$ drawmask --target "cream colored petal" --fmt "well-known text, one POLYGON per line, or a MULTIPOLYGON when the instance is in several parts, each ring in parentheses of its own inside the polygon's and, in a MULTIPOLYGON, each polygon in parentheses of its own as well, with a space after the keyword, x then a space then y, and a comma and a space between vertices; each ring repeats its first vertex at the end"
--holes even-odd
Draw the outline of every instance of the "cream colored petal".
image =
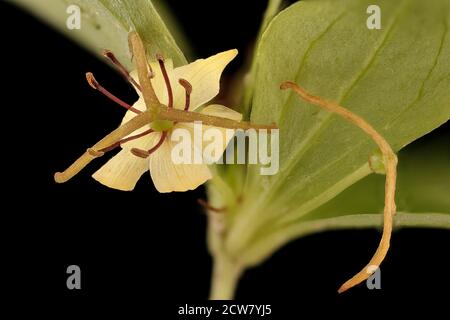
POLYGON ((236 49, 234 49, 217 54, 206 59, 200 59, 190 64, 176 68, 170 74, 171 83, 174 90, 174 103, 175 107, 180 109, 184 108, 185 102, 185 91, 177 81, 181 78, 187 80, 192 86, 190 109, 191 111, 213 99, 219 92, 220 88, 220 78, 223 71, 227 64, 235 58, 238 52, 236 49))
MULTIPOLYGON (((143 148, 142 146, 147 144, 148 136, 144 136, 144 137, 139 138, 121 145, 123 149, 124 146, 128 146, 131 148, 143 148)), ((141 111, 147 110, 144 101, 142 97, 140 97, 133 105, 134 108, 141 111)), ((134 118, 137 114, 132 111, 128 110, 125 115, 123 119, 122 118, 121 126, 129 121, 134 118)), ((124 138, 126 138, 139 134, 150 129, 150 125, 145 125, 131 134, 124 138)))
MULTIPOLYGON (((154 90, 157 96, 159 101, 163 104, 167 105, 168 99, 167 89, 162 73, 161 69, 158 62, 151 62, 150 65, 153 71, 154 76, 151 81, 154 90)), ((137 101, 131 106, 140 111, 144 111, 147 109, 141 92, 135 87, 137 93, 139 97, 137 101)), ((132 111, 127 111, 123 119, 122 120, 121 125, 129 121, 136 116, 136 113, 132 111)), ((167 59, 165 62, 165 66, 168 74, 172 73, 173 67, 173 63, 171 59, 167 59)), ((150 125, 146 125, 132 133, 128 137, 138 134, 150 129, 150 125)), ((137 72, 137 70, 133 70, 130 74, 135 81, 139 83, 137 72)))
MULTIPOLYGON (((156 94, 161 103, 167 104, 167 92, 166 87, 161 70, 158 62, 151 62, 150 64, 154 74, 154 78, 152 80, 152 84, 156 94)), ((145 111, 147 108, 141 93, 136 89, 139 96, 138 100, 133 104, 133 108, 134 108, 140 111, 145 111)), ((139 148, 143 148, 139 146, 146 143, 147 136, 126 143, 122 145, 122 147, 127 146, 139 148)), ((137 115, 135 112, 128 110, 122 120, 121 125, 127 123, 137 115)), ((131 134, 126 137, 127 138, 144 132, 150 129, 150 125, 146 125, 141 128, 135 131, 131 134)), ((168 72, 172 72, 173 68, 172 60, 166 60, 165 64, 168 72)), ((138 82, 139 82, 137 78, 137 71, 133 71, 129 74, 138 82)))
POLYGON ((208 180, 212 178, 210 171, 206 165, 202 164, 175 164, 171 159, 172 142, 168 138, 159 149, 151 155, 149 165, 151 177, 156 188, 159 192, 164 193, 176 191, 181 192, 195 189, 208 180))
POLYGON ((133 190, 137 182, 143 173, 145 173, 148 169, 149 160, 134 156, 129 150, 133 147, 140 148, 146 150, 148 150, 156 144, 160 137, 160 133, 153 133, 144 139, 142 138, 122 145, 123 149, 116 155, 112 158, 96 172, 94 173, 92 177, 99 182, 111 188, 126 191, 133 190))
MULTIPOLYGON (((167 86, 162 73, 159 63, 155 62, 156 63, 151 63, 152 71, 153 69, 154 76, 151 80, 152 85, 156 95, 161 104, 168 105, 168 93, 167 86)), ((167 71, 169 77, 172 90, 180 89, 178 84, 173 82, 170 78, 170 74, 173 73, 173 65, 172 60, 165 60, 164 64, 167 71)))
MULTIPOLYGON (((138 97, 140 98, 131 106, 134 108, 140 111, 144 111, 146 110, 146 106, 144 101, 142 97, 138 97)), ((129 121, 137 115, 135 112, 128 110, 125 114, 124 118, 122 120, 121 125, 129 121)))
MULTIPOLYGON (((242 115, 238 112, 226 107, 222 105, 214 104, 216 105, 210 105, 204 108, 201 113, 210 115, 229 119, 237 121, 242 121, 242 115)), ((235 132, 233 129, 229 129, 218 127, 214 127, 215 129, 220 131, 223 138, 223 143, 220 147, 222 152, 221 153, 225 150, 228 144, 233 137, 235 132), (227 131, 230 132, 227 135, 227 131)), ((203 126, 203 134, 210 128, 214 128, 211 126, 203 126)), ((217 155, 211 159, 214 162, 220 159, 221 155, 217 155)), ((205 143, 203 143, 203 147, 205 150, 205 143)))
MULTIPOLYGON (((214 98, 219 93, 220 87, 220 78, 223 71, 227 64, 236 57, 238 51, 234 49, 217 54, 206 59, 199 59, 190 64, 173 69, 173 62, 169 59, 165 60, 165 65, 168 75, 173 94, 173 104, 176 109, 184 109, 186 98, 184 89, 179 83, 179 79, 186 79, 192 86, 192 91, 190 99, 190 110, 192 111, 214 98)), ((158 62, 150 63, 154 76, 151 81, 155 92, 158 98, 162 104, 168 105, 168 94, 167 87, 158 62)), ((137 80, 137 72, 135 71, 131 72, 133 79, 137 80)), ((144 101, 140 99, 138 107, 145 107, 144 101)), ((137 91, 141 98, 141 93, 137 90, 137 91)), ((131 118, 128 115, 127 122, 131 118)), ((141 111, 146 108, 140 108, 141 111)))
POLYGON ((140 138, 129 141, 121 144, 122 149, 132 150, 130 149, 135 148, 146 150, 150 149, 157 144, 160 139, 162 133, 158 132, 153 132, 151 133, 146 135, 140 138))
POLYGON ((111 188, 125 191, 129 191, 133 190, 137 182, 143 173, 145 173, 148 169, 148 159, 139 158, 131 154, 130 150, 123 149, 96 172, 91 176, 96 180, 106 186, 111 188))
MULTIPOLYGON (((158 62, 153 61, 149 63, 152 70, 154 76, 151 80, 152 85, 157 96, 159 101, 167 106, 168 100, 166 85, 162 73, 161 69, 158 62)), ((170 75, 173 71, 173 61, 170 59, 166 59, 164 63, 168 74, 170 75)), ((138 75, 137 74, 137 70, 133 70, 130 74, 137 83, 139 83, 138 75)), ((135 87, 137 93, 141 97, 142 95, 140 91, 135 87)))
POLYGON ((217 104, 214 104, 207 106, 199 112, 201 113, 209 115, 214 116, 225 118, 237 121, 241 121, 242 117, 242 114, 236 111, 222 105, 217 104))
MULTIPOLYGON (((201 150, 206 150, 207 146, 215 142, 211 141, 203 141, 207 138, 206 135, 207 131, 212 128, 220 133, 221 138, 214 141, 221 144, 216 148, 221 150, 220 154, 215 154, 214 157, 209 157, 206 159, 209 163, 218 161, 221 157, 229 142, 232 138, 235 130, 229 129, 228 130, 233 133, 226 134, 227 129, 218 127, 214 127, 205 125, 202 125, 202 135, 204 139, 198 140, 194 140, 194 124, 190 123, 178 123, 176 127, 188 129, 191 133, 192 140, 196 143, 195 147, 201 150)), ((201 113, 233 120, 238 121, 242 120, 242 115, 238 112, 226 107, 222 105, 214 104, 206 107, 199 112, 201 113)))

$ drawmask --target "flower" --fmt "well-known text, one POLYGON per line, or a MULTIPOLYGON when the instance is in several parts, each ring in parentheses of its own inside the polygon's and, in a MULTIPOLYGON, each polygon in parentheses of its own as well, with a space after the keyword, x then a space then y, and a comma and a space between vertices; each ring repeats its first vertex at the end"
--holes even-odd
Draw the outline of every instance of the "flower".
MULTIPOLYGON (((92 175, 94 179, 111 188, 127 191, 133 190, 140 177, 149 169, 155 187, 160 192, 184 191, 192 190, 212 178, 210 170, 206 164, 175 164, 171 158, 171 151, 174 145, 171 139, 172 132, 179 128, 187 129, 193 136, 193 123, 172 123, 168 121, 157 120, 134 132, 120 143, 122 150, 92 175)), ((173 69, 172 61, 159 58, 157 62, 150 63, 152 74, 151 82, 158 99, 164 105, 178 109, 183 109, 239 121, 243 118, 241 114, 224 106, 215 104, 206 106, 199 111, 202 106, 212 99, 219 93, 220 85, 220 76, 226 66, 237 54, 237 50, 229 50, 204 59, 200 59, 190 64, 173 69)), ((122 121, 122 125, 135 117, 137 112, 146 110, 144 99, 136 85, 139 98, 127 112, 122 121)), ((201 146, 192 143, 192 154, 201 150, 201 146)), ((225 150, 229 140, 225 139, 221 150, 225 150)), ((134 70, 131 75, 136 81, 137 75, 134 70)), ((207 130, 209 126, 204 125, 202 130, 207 130)), ((217 155, 217 161, 221 155, 217 155)))

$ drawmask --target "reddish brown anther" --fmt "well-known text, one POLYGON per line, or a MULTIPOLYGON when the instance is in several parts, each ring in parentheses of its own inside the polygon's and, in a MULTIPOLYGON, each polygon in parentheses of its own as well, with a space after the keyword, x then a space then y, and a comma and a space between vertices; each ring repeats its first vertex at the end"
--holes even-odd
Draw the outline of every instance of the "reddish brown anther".
POLYGON ((223 213, 228 209, 225 207, 218 208, 211 205, 207 202, 205 200, 198 198, 200 199, 197 199, 198 204, 200 205, 209 211, 217 213, 223 213))
POLYGON ((92 148, 88 148, 87 151, 91 156, 96 157, 100 157, 104 155, 104 152, 100 150, 95 150, 92 148))
POLYGON ((141 158, 145 158, 144 159, 148 157, 149 155, 148 151, 136 148, 132 148, 130 152, 134 155, 141 158))
POLYGON ((140 86, 131 76, 129 72, 120 62, 115 56, 112 52, 106 49, 103 49, 102 52, 103 56, 104 56, 110 60, 117 68, 127 80, 133 84, 139 91, 141 91, 141 87, 140 86))
POLYGON ((146 151, 147 150, 144 150, 136 148, 132 148, 131 151, 132 154, 138 157, 145 158, 146 158, 158 149, 163 143, 167 136, 167 132, 165 130, 162 134, 160 139, 156 145, 150 149, 146 151))

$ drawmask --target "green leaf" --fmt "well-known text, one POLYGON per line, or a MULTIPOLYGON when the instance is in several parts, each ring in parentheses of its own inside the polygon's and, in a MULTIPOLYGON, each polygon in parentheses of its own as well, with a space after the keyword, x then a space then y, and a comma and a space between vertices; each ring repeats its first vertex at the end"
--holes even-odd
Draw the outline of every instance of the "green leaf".
POLYGON ((75 0, 71 1, 59 0, 36 1, 32 0, 13 0, 12 2, 21 6, 49 23, 54 27, 96 54, 100 54, 102 49, 106 48, 114 52, 123 64, 129 68, 132 67, 131 58, 128 49, 128 42, 127 38, 129 31, 136 30, 142 38, 147 48, 149 54, 161 53, 166 57, 170 57, 176 66, 186 64, 186 59, 150 0, 131 1, 119 0, 75 0), (81 10, 81 29, 69 30, 66 26, 66 21, 69 15, 66 11, 70 5, 78 5, 81 10))
POLYGON ((247 166, 246 183, 242 191, 243 201, 228 218, 227 236, 223 241, 229 255, 241 258, 246 253, 246 249, 270 230, 288 227, 335 197, 354 183, 370 174, 368 159, 377 149, 375 144, 359 129, 338 117, 302 101, 291 92, 278 90, 280 83, 291 79, 314 94, 339 103, 367 120, 398 150, 439 126, 450 118, 450 38, 448 30, 450 22, 450 2, 446 0, 427 2, 416 0, 391 1, 350 0, 346 1, 324 0, 309 0, 294 4, 273 19, 261 38, 256 58, 255 85, 252 101, 251 120, 257 123, 277 123, 280 128, 280 172, 273 176, 260 176, 259 166, 247 166), (382 30, 370 30, 366 27, 367 7, 374 4, 380 6, 382 14, 382 30))
MULTIPOLYGON (((398 210, 411 213, 432 212, 439 212, 448 213, 450 218, 450 151, 448 151, 448 142, 450 138, 450 132, 437 137, 427 138, 422 141, 409 145, 399 153, 399 162, 396 201, 398 210)), ((336 197, 322 206, 306 215, 303 220, 326 218, 343 214, 347 215, 361 213, 382 212, 384 193, 384 176, 372 174, 351 186, 336 197)))
MULTIPOLYGON (((297 238, 307 236, 316 233, 332 230, 353 229, 357 229, 373 227, 381 228, 383 219, 382 214, 355 214, 353 215, 345 215, 328 218, 306 221, 302 223, 291 224, 282 231, 269 234, 261 238, 260 241, 255 241, 252 245, 248 247, 240 262, 249 267, 258 264, 263 259, 271 254, 285 244, 297 238)), ((427 212, 415 213, 397 212, 394 221, 394 225, 395 229, 406 227, 439 228, 450 229, 450 219, 449 214, 427 212)))
MULTIPOLYGON (((250 67, 245 84, 244 92, 242 100, 242 106, 241 106, 244 118, 247 118, 250 112, 251 108, 251 102, 253 94, 255 83, 256 59, 252 59, 251 67, 250 67)), ((276 15, 279 12, 282 5, 282 0, 269 0, 263 18, 258 34, 256 43, 259 44, 261 38, 263 33, 271 21, 276 15)))
MULTIPOLYGON (((450 154, 447 150, 450 133, 437 137, 427 138, 423 141, 411 144, 400 152, 399 157, 398 177, 396 201, 399 213, 395 216, 395 227, 429 227, 450 229, 450 176, 450 154)), ((266 232, 259 235, 257 239, 253 239, 252 245, 245 252, 244 259, 249 265, 257 263, 281 246, 294 239, 318 232, 349 228, 382 227, 382 218, 384 191, 384 176, 372 174, 354 184, 330 201, 297 220, 283 226, 265 230, 266 232)))
POLYGON ((180 48, 182 52, 187 59, 187 61, 194 61, 195 56, 187 35, 184 32, 182 26, 178 22, 175 15, 173 14, 169 5, 166 0, 152 0, 157 12, 158 12, 165 24, 168 28, 171 34, 180 48))

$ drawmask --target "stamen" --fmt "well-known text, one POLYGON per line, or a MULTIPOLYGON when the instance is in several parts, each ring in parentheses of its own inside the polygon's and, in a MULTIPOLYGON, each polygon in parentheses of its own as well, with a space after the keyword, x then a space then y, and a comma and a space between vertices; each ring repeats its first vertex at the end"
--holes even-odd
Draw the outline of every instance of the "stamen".
POLYGON ((103 87, 98 83, 91 72, 87 72, 89 73, 86 73, 86 78, 88 83, 93 89, 97 90, 113 101, 126 109, 131 111, 137 114, 141 113, 141 111, 135 108, 118 98, 103 87))
POLYGON ((131 76, 128 71, 120 62, 110 50, 104 49, 101 53, 112 62, 118 69, 126 79, 130 82, 140 91, 141 91, 141 87, 140 86, 131 76))
POLYGON ((190 96, 192 92, 192 86, 187 80, 183 79, 179 79, 179 84, 184 87, 186 95, 185 98, 185 104, 184 111, 188 111, 188 110, 190 106, 190 96))
POLYGON ((153 129, 149 129, 141 133, 128 137, 118 141, 110 146, 102 149, 98 151, 104 153, 112 150, 124 143, 140 138, 154 132, 154 130, 153 129))
POLYGON ((227 207, 223 207, 219 208, 211 206, 209 203, 204 200, 199 198, 197 201, 201 206, 210 211, 218 213, 224 213, 227 209, 227 207))
POLYGON ((138 157, 144 158, 145 159, 146 158, 158 149, 162 144, 166 138, 167 137, 167 133, 165 130, 162 134, 160 139, 156 145, 147 151, 140 149, 136 148, 132 148, 131 151, 132 154, 138 157))
POLYGON ((131 153, 135 156, 145 159, 148 158, 149 155, 148 151, 142 150, 143 149, 134 148, 132 150, 131 148, 131 153))
POLYGON ((157 58, 162 73, 165 81, 168 93, 168 108, 173 108, 173 94, 172 89, 169 78, 167 72, 166 67, 165 69, 164 59, 161 55, 157 54, 156 58, 157 58))
POLYGON ((104 152, 101 150, 95 150, 92 148, 88 148, 87 151, 91 156, 96 157, 100 157, 104 155, 104 152))

